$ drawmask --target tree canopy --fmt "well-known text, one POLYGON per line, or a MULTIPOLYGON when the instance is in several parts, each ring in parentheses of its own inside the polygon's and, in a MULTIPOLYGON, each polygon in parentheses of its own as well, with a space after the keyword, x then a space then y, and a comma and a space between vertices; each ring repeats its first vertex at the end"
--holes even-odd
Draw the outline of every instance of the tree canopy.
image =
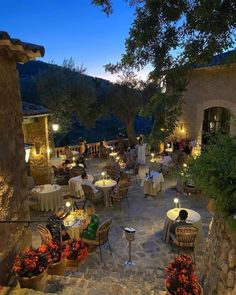
MULTIPOLYGON (((214 54, 219 53, 233 47, 235 43, 236 11, 236 2, 233 0, 208 0, 204 1, 182 0, 124 0, 130 6, 135 8, 134 20, 130 28, 129 35, 125 42, 125 51, 120 61, 115 64, 110 64, 106 65, 106 69, 112 73, 117 72, 127 67, 139 70, 150 64, 153 69, 150 73, 149 78, 159 86, 165 76, 167 87, 167 92, 164 96, 160 91, 156 92, 146 109, 144 113, 154 116, 154 123, 152 133, 152 142, 156 141, 156 143, 164 136, 172 132, 176 124, 176 120, 181 112, 181 93, 184 91, 187 84, 187 78, 188 71, 193 66, 206 64, 214 54), (171 117, 170 112, 158 117, 157 114, 160 115, 170 109, 174 115, 178 110, 178 116, 171 117), (169 130, 163 134, 160 130, 160 125, 162 129, 169 130), (168 124, 168 128, 164 127, 168 124)), ((101 6, 103 10, 107 15, 111 15, 113 10, 112 1, 106 0, 93 0, 92 3, 101 6)))

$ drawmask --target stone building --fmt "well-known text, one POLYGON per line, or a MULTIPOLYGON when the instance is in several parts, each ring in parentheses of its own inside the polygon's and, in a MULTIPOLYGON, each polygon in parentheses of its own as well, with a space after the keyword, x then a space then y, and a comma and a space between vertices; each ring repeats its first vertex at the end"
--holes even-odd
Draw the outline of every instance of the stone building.
POLYGON ((31 233, 24 225, 19 223, 19 220, 24 220, 28 219, 28 207, 26 204, 26 197, 27 177, 25 159, 24 140, 22 128, 23 117, 22 116, 22 109, 19 85, 19 79, 16 67, 16 63, 24 63, 44 55, 44 47, 23 42, 17 39, 13 39, 5 32, 0 32, 0 139, 0 223, 0 238, 0 285, 8 282, 12 261, 16 253, 20 251, 25 245, 31 244, 31 233), (11 221, 16 223, 2 223, 11 221))
POLYGON ((197 142, 197 147, 195 152, 199 152, 202 143, 204 143, 204 132, 216 133, 220 131, 228 134, 236 135, 236 127, 235 123, 236 109, 236 62, 234 58, 236 50, 233 50, 220 55, 214 56, 209 64, 205 66, 200 66, 195 68, 191 71, 187 88, 183 95, 184 104, 183 105, 183 114, 179 122, 178 128, 176 130, 174 135, 180 138, 185 137, 195 139, 197 142))
POLYGON ((29 162, 29 174, 33 177, 36 184, 42 184, 49 183, 50 179, 50 153, 52 148, 51 145, 48 120, 49 122, 49 110, 41 106, 40 106, 22 101, 23 122, 22 126, 23 128, 24 142, 33 146, 30 151, 29 162))

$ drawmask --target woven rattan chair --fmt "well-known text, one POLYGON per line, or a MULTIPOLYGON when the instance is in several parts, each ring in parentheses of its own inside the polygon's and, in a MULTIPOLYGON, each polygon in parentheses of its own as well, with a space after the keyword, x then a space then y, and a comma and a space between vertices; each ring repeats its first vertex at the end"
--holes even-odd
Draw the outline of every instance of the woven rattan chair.
POLYGON ((51 233, 48 228, 40 224, 38 224, 37 227, 37 229, 40 235, 41 239, 41 243, 44 244, 48 244, 49 240, 52 240, 52 236, 51 233))
POLYGON ((90 201, 92 205, 93 204, 94 206, 94 202, 98 200, 103 200, 103 195, 101 191, 99 194, 95 194, 92 187, 88 185, 84 184, 81 185, 81 186, 83 190, 84 194, 84 206, 85 208, 86 201, 90 201))
POLYGON ((111 198, 112 198, 114 202, 118 202, 120 205, 120 211, 121 209, 121 204, 122 200, 125 200, 126 199, 128 207, 129 208, 128 191, 128 186, 120 186, 117 192, 111 194, 111 198))
POLYGON ((83 238, 83 232, 82 235, 82 240, 87 244, 91 246, 99 247, 100 259, 102 263, 102 251, 101 246, 107 243, 108 243, 109 248, 110 252, 110 255, 112 255, 112 250, 109 241, 109 233, 112 221, 113 220, 109 219, 101 224, 98 229, 96 234, 96 238, 93 240, 91 240, 83 238))
POLYGON ((139 171, 140 164, 138 163, 136 163, 134 167, 134 169, 128 170, 127 169, 125 173, 129 176, 134 176, 136 183, 137 185, 138 181, 139 171))
POLYGON ((171 241, 172 245, 174 245, 178 247, 178 255, 179 255, 181 251, 193 253, 194 260, 195 262, 195 253, 194 249, 196 237, 199 229, 191 225, 187 225, 185 226, 180 226, 176 227, 175 232, 175 234, 170 234, 171 241))

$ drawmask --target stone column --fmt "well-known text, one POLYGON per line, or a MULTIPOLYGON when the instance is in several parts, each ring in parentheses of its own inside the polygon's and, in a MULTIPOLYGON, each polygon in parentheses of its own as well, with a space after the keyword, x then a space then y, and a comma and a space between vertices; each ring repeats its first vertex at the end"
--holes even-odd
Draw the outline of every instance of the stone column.
MULTIPOLYGON (((16 62, 10 58, 8 54, 4 54, 4 51, 1 51, 0 58, 0 220, 16 220, 29 218, 29 212, 27 206, 25 206, 26 194, 27 178, 25 160, 25 156, 22 127, 22 116, 21 103, 18 74, 16 68, 16 62)), ((0 284, 6 283, 10 273, 11 264, 16 252, 26 244, 31 242, 29 231, 23 225, 7 224, 0 224, 0 284)))

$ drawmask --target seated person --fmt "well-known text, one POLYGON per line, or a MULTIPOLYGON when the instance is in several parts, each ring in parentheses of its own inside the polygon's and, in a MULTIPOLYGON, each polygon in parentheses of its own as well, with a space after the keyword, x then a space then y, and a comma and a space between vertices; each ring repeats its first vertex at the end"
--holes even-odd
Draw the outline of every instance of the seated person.
POLYGON ((99 219, 97 215, 95 215, 95 211, 94 207, 90 205, 91 206, 88 206, 86 210, 88 215, 90 219, 90 222, 87 227, 83 232, 82 234, 82 238, 88 239, 91 240, 96 239, 96 235, 98 227, 99 227, 100 223, 99 219))
POLYGON ((185 225, 183 226, 193 225, 189 223, 186 223, 186 221, 188 217, 188 212, 185 210, 183 209, 179 211, 179 215, 176 219, 174 223, 171 225, 170 229, 170 233, 175 234, 175 231, 178 226, 182 226, 185 225))
POLYGON ((90 186, 92 188, 95 195, 98 196, 102 195, 102 191, 96 189, 95 185, 88 179, 88 177, 87 173, 83 173, 81 176, 82 180, 83 180, 82 183, 83 184, 90 186))
POLYGON ((130 183, 129 179, 126 173, 122 171, 120 173, 119 179, 118 177, 117 183, 114 187, 111 192, 111 194, 113 194, 117 193, 120 187, 124 188, 122 187, 124 187, 128 188, 130 184, 130 183))
POLYGON ((72 162, 73 156, 73 154, 68 145, 66 146, 65 147, 65 148, 63 152, 63 153, 66 157, 66 160, 69 160, 69 162, 72 162))
POLYGON ((77 160, 76 163, 76 165, 70 169, 70 177, 74 177, 82 175, 84 172, 85 174, 85 168, 83 167, 84 165, 79 161, 81 160, 77 160))
POLYGON ((170 166, 169 165, 172 161, 172 159, 170 155, 166 152, 165 151, 164 156, 162 160, 162 165, 166 166, 170 166))
POLYGON ((65 160, 64 164, 63 162, 62 165, 59 169, 59 174, 62 175, 69 174, 69 170, 70 170, 69 166, 70 162, 69 160, 65 160))
POLYGON ((61 243, 62 242, 70 239, 70 237, 68 233, 66 232, 63 220, 67 215, 65 212, 65 211, 64 207, 61 206, 57 208, 54 214, 48 218, 48 222, 47 227, 51 233, 52 235, 53 241, 57 243, 61 243))

